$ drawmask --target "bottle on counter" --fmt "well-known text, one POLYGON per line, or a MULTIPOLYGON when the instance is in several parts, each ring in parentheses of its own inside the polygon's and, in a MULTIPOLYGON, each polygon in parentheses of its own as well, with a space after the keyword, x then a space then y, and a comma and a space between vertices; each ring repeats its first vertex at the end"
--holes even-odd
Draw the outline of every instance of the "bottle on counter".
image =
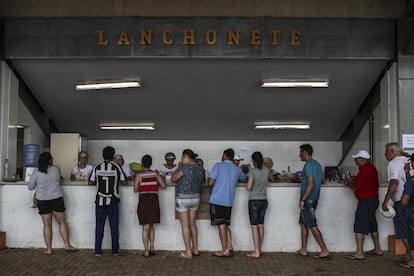
POLYGON ((8 159, 6 158, 3 165, 3 179, 6 180, 9 178, 9 166, 8 159))

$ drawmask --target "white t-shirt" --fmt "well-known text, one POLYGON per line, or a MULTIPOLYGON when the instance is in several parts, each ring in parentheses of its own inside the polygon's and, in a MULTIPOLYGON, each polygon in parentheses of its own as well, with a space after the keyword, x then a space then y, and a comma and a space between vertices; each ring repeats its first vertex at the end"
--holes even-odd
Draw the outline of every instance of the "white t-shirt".
POLYGON ((121 166, 123 167, 121 167, 124 173, 127 178, 130 177, 132 177, 132 172, 129 165, 125 164, 123 165, 121 166))
POLYGON ((403 191, 406 179, 404 168, 405 165, 408 160, 408 158, 403 156, 397 156, 389 162, 387 167, 388 181, 394 180, 392 179, 398 180, 398 186, 396 191, 392 197, 393 202, 394 201, 400 201, 402 196, 403 191))
POLYGON ((173 173, 174 173, 177 168, 177 165, 174 167, 170 169, 164 166, 166 165, 162 164, 158 166, 156 170, 157 170, 164 179, 168 182, 172 181, 171 180, 171 177, 173 173))
POLYGON ((88 181, 94 166, 87 164, 85 168, 79 168, 79 166, 74 166, 71 173, 74 175, 77 181, 88 181))

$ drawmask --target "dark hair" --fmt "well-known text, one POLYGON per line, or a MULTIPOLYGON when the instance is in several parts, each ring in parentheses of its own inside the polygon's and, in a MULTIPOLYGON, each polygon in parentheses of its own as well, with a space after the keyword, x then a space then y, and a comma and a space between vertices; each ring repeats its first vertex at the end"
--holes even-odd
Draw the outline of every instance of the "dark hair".
POLYGON ((263 155, 259 152, 254 152, 252 155, 252 159, 254 162, 257 168, 262 169, 264 161, 263 160, 263 155))
POLYGON ((227 149, 222 153, 227 156, 228 160, 233 160, 234 158, 234 156, 235 154, 233 149, 229 148, 230 149, 227 149))
POLYGON ((311 145, 309 144, 304 144, 299 147, 299 148, 304 151, 308 153, 311 157, 313 153, 313 149, 311 145))
POLYGON ((141 162, 143 166, 143 167, 148 168, 150 168, 152 164, 152 157, 149 155, 147 154, 143 156, 141 160, 141 162))
POLYGON ((198 165, 204 168, 204 161, 200 158, 196 158, 195 161, 198 165))
POLYGON ((80 151, 78 154, 78 162, 80 159, 81 155, 86 155, 87 158, 89 158, 89 154, 85 151, 80 151))
POLYGON ((113 157, 115 153, 115 149, 113 147, 109 146, 108 146, 103 149, 103 156, 104 160, 113 160, 113 157))
POLYGON ((44 152, 39 155, 38 163, 38 167, 40 172, 47 173, 48 167, 52 159, 52 155, 48 152, 44 152))
POLYGON ((410 158, 410 161, 414 161, 414 153, 413 153, 410 158))
POLYGON ((199 155, 195 153, 190 149, 185 149, 182 154, 184 157, 184 155, 189 157, 190 159, 195 161, 198 156, 199 155))

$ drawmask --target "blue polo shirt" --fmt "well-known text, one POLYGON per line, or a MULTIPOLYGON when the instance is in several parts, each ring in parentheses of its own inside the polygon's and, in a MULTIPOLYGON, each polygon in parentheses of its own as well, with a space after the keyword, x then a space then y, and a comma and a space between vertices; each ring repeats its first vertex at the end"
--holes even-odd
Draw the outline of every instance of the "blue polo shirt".
POLYGON ((321 183, 322 181, 322 170, 321 166, 319 162, 313 159, 310 159, 305 163, 302 174, 301 183, 301 197, 302 197, 305 191, 308 184, 307 176, 312 176, 313 178, 314 186, 310 194, 306 199, 307 200, 319 200, 321 183))
POLYGON ((240 168, 234 165, 232 161, 228 160, 224 160, 224 161, 220 163, 216 163, 213 168, 208 177, 215 180, 211 194, 209 203, 228 207, 232 207, 234 198, 235 190, 236 186, 239 181, 243 182, 247 180, 247 176, 244 174, 240 168))

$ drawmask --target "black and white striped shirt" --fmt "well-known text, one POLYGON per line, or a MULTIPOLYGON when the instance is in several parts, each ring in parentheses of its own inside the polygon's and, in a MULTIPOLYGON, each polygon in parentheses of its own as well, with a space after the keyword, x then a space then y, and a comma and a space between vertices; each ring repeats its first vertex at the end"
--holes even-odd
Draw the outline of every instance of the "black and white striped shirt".
POLYGON ((118 187, 120 181, 125 181, 126 179, 121 167, 117 164, 111 161, 107 162, 103 162, 96 165, 92 171, 91 175, 89 180, 96 183, 97 193, 95 202, 97 206, 104 206, 118 203, 120 198, 119 193, 118 187))

